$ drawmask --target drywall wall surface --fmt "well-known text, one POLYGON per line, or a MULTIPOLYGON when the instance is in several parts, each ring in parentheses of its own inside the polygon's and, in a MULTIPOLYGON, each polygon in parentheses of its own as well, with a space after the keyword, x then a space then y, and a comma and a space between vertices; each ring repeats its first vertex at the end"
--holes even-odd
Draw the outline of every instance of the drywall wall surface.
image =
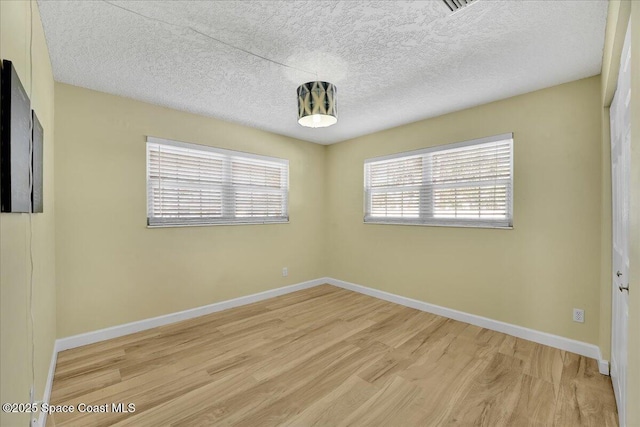
MULTIPOLYGON (((32 105, 44 129, 44 178, 44 212, 32 216, 33 291, 35 399, 42 399, 56 335, 54 197, 54 84, 50 61, 36 2, 16 1, 0 1, 0 58, 12 61, 27 92, 31 94, 32 105), (28 51, 33 28, 32 56, 28 51), (30 57, 34 59, 30 70, 30 57)), ((0 402, 29 402, 29 391, 32 383, 31 354, 31 330, 29 311, 30 276, 29 219, 28 214, 0 213, 0 402)), ((28 425, 29 415, 8 413, 2 411, 0 415, 0 426, 28 425)))
POLYGON ((601 91, 602 102, 605 107, 610 106, 616 89, 620 63, 620 57, 623 46, 627 25, 631 11, 631 1, 627 0, 610 0, 608 5, 607 20, 605 31, 605 41, 603 51, 603 57, 601 75, 602 82, 601 91))
POLYGON ((58 163, 56 189, 58 199, 57 224, 58 336, 63 337, 200 306, 324 276, 324 199, 325 147, 214 119, 164 108, 120 97, 62 84, 56 84, 56 159, 58 163), (289 159, 290 163, 289 223, 283 224, 158 228, 146 228, 146 135, 289 159), (288 267, 288 277, 282 277, 282 267, 288 267))
POLYGON ((328 147, 328 276, 333 277, 439 305, 594 344, 598 344, 601 240, 601 125, 600 77, 593 77, 373 134, 328 147), (363 161, 368 158, 499 134, 514 132, 514 225, 513 230, 368 224, 363 224, 363 161), (585 309, 585 323, 572 322, 573 307, 585 309))
POLYGON ((611 309, 612 297, 611 293, 612 279, 612 212, 611 159, 609 107, 602 107, 601 112, 602 137, 601 144, 601 224, 600 228, 601 242, 600 273, 600 309, 599 340, 598 345, 601 350, 603 360, 610 360, 611 340, 611 309))

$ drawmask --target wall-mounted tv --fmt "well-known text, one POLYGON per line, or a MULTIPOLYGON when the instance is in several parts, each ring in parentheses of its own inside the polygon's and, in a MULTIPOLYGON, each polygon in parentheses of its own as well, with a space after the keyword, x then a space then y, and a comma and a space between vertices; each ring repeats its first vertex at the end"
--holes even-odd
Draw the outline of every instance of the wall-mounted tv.
POLYGON ((0 75, 0 212, 29 212, 32 201, 34 206, 33 212, 42 212, 42 187, 43 153, 42 149, 43 133, 42 127, 34 113, 33 132, 33 152, 30 154, 31 112, 29 99, 25 90, 11 61, 3 60, 0 75), (29 167, 33 164, 33 193, 30 189, 29 167))
POLYGON ((37 213, 43 213, 43 132, 43 128, 35 112, 32 109, 32 118, 33 122, 32 137, 33 144, 32 155, 32 174, 33 183, 31 196, 32 200, 32 212, 37 213))

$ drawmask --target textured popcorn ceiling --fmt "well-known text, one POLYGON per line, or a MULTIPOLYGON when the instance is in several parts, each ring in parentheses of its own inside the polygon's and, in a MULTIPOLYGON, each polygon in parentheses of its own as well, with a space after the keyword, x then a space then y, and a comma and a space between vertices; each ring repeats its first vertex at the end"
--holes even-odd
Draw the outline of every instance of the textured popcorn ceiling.
POLYGON ((78 1, 38 0, 56 80, 67 83, 234 122, 326 145, 399 125, 590 76, 600 74, 607 6, 607 0, 567 1, 498 1, 480 0, 453 15, 441 1, 133 1, 78 1), (325 129, 306 129, 297 124, 296 88, 301 83, 319 79, 334 83, 338 89, 339 124, 325 129), (251 52, 276 62, 261 59, 244 51, 251 52))

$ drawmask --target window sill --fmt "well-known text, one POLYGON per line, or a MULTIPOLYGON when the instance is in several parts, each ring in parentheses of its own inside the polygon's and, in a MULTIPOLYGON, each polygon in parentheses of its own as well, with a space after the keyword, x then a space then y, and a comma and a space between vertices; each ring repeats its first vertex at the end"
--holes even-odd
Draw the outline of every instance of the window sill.
POLYGON ((197 227, 220 226, 232 226, 255 225, 264 225, 287 224, 291 221, 274 221, 272 222, 244 222, 222 223, 213 223, 191 224, 166 224, 146 225, 146 229, 169 228, 174 228, 197 227))
POLYGON ((399 222, 389 221, 363 221, 363 224, 370 225, 390 225, 409 226, 432 227, 442 227, 465 228, 494 229, 507 230, 512 230, 514 229, 513 225, 509 226, 491 225, 486 225, 456 224, 440 224, 418 223, 399 222))

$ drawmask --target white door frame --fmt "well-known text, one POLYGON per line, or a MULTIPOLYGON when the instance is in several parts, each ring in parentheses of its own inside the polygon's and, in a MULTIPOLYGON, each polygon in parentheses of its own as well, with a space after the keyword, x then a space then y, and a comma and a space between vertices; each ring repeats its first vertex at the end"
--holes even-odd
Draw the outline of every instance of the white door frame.
POLYGON ((629 273, 629 210, 630 188, 630 139, 631 123, 630 108, 631 86, 630 82, 631 74, 630 23, 627 30, 623 47, 616 91, 610 109, 611 137, 612 213, 612 310, 611 377, 618 409, 620 427, 626 427, 626 388, 628 340, 628 295, 629 273))

